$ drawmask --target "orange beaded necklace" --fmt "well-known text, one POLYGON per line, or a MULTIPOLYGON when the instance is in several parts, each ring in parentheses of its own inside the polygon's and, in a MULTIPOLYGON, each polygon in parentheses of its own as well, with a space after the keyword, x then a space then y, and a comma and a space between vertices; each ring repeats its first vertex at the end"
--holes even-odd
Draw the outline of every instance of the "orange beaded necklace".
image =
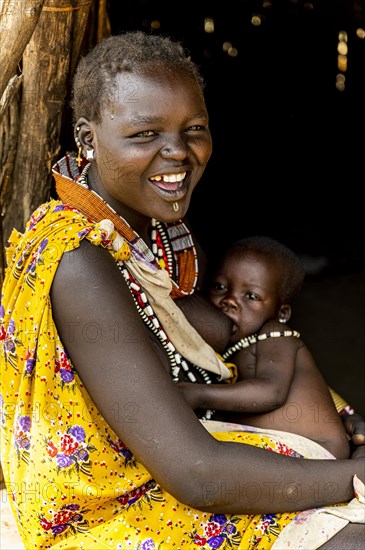
POLYGON ((149 249, 147 245, 125 220, 96 193, 87 186, 87 174, 90 164, 84 165, 81 174, 73 156, 67 155, 53 167, 53 174, 56 184, 56 191, 62 202, 75 208, 92 221, 99 222, 105 219, 110 219, 118 233, 139 250, 151 262, 160 268, 165 266, 168 271, 172 282, 171 297, 175 299, 192 294, 196 287, 198 275, 198 264, 196 250, 191 233, 182 220, 176 223, 166 224, 152 220, 152 230, 153 252, 149 249), (177 269, 173 270, 172 254, 177 269))

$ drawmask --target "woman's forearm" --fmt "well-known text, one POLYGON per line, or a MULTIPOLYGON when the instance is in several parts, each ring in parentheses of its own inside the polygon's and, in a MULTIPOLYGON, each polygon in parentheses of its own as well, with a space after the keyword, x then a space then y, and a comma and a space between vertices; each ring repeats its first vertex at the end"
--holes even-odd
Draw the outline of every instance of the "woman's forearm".
POLYGON ((364 481, 365 477, 364 461, 356 460, 308 460, 281 455, 248 445, 235 446, 235 450, 231 449, 234 444, 220 442, 218 451, 209 463, 197 468, 197 476, 194 482, 193 499, 187 497, 182 500, 201 510, 210 512, 259 514, 264 513, 277 513, 303 510, 348 501, 354 497, 353 478, 355 474, 364 481), (230 472, 236 472, 230 476, 219 467, 227 459, 223 456, 229 452, 231 457, 236 454, 235 459, 230 460, 230 472))

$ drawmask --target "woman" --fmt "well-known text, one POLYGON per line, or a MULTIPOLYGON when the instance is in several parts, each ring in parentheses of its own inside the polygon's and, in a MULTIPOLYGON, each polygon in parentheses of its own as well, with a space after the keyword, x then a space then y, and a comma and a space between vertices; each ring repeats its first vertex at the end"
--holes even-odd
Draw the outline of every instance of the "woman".
MULTIPOLYGON (((179 380, 229 380, 232 371, 192 327, 174 301, 187 302, 200 283, 198 271, 199 258, 189 230, 183 222, 193 192, 211 155, 212 145, 201 81, 196 68, 178 45, 166 39, 134 32, 104 40, 79 65, 74 84, 75 139, 79 157, 66 156, 53 168, 59 198, 41 206, 32 216, 23 236, 14 230, 9 240, 7 271, 2 302, 4 358, 2 369, 3 429, 2 459, 5 478, 11 488, 13 508, 26 548, 188 548, 269 547, 297 510, 353 500, 355 475, 363 479, 364 460, 293 460, 302 454, 286 447, 286 456, 274 454, 284 447, 265 436, 233 432, 210 435, 184 399, 175 383, 179 380), (328 484, 337 482, 335 494, 328 494, 328 484)), ((229 331, 222 320, 220 337, 211 339, 218 352, 229 331)))

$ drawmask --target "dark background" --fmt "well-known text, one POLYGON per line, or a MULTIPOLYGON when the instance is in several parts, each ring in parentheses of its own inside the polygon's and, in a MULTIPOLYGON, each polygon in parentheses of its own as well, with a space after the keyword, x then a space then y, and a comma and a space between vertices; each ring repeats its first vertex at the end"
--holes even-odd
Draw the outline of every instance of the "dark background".
POLYGON ((319 0, 311 2, 278 0, 192 1, 134 0, 130 2, 109 0, 109 11, 113 34, 128 30, 142 30, 171 36, 181 41, 200 68, 206 82, 206 98, 210 116, 214 148, 212 157, 201 182, 194 192, 189 217, 196 235, 211 258, 224 246, 237 238, 254 234, 267 234, 282 241, 300 255, 307 272, 304 288, 295 305, 291 325, 300 331, 328 382, 361 413, 365 416, 365 258, 363 185, 365 157, 365 41, 356 35, 356 28, 365 28, 365 2, 361 0, 319 0), (337 64, 338 34, 344 30, 348 35, 347 71, 339 71, 337 64), (230 41, 239 54, 233 58, 223 51, 224 41, 230 41), (205 17, 214 18, 215 32, 208 35, 204 30, 205 17), (341 92, 335 87, 338 73, 345 77, 345 88, 341 92), (250 21, 255 14, 260 16, 262 25, 254 26, 250 21), (159 21, 159 29, 152 29, 153 21, 159 21))
POLYGON ((308 260, 308 271, 329 275, 365 270, 365 254, 362 195, 365 129, 365 40, 356 37, 356 28, 365 26, 365 2, 357 0, 319 0, 311 2, 278 0, 183 1, 141 0, 125 3, 109 0, 109 11, 113 34, 128 30, 140 29, 149 32, 169 35, 181 41, 199 66, 206 81, 206 98, 211 120, 214 151, 202 180, 194 193, 189 216, 199 240, 208 253, 214 253, 216 247, 247 234, 268 234, 284 242, 308 260), (337 66, 338 32, 347 31, 348 40, 347 71, 340 73, 337 66), (203 30, 205 17, 213 17, 216 31, 210 35, 203 30), (230 41, 239 54, 232 58, 222 50, 224 41, 230 41), (336 77, 339 73, 346 77, 344 91, 336 90, 336 77), (260 15, 261 25, 255 26, 250 22, 253 15, 260 15), (160 27, 153 31, 153 21, 159 21, 160 27))

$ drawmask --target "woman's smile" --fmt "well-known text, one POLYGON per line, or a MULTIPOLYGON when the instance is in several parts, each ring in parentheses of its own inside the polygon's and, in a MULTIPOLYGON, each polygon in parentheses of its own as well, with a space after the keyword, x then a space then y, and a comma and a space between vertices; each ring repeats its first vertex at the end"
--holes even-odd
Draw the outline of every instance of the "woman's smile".
POLYGON ((187 171, 175 174, 171 173, 170 174, 158 175, 150 177, 149 180, 152 184, 161 194, 167 198, 170 198, 174 200, 179 200, 183 198, 187 191, 188 186, 188 182, 187 171))

